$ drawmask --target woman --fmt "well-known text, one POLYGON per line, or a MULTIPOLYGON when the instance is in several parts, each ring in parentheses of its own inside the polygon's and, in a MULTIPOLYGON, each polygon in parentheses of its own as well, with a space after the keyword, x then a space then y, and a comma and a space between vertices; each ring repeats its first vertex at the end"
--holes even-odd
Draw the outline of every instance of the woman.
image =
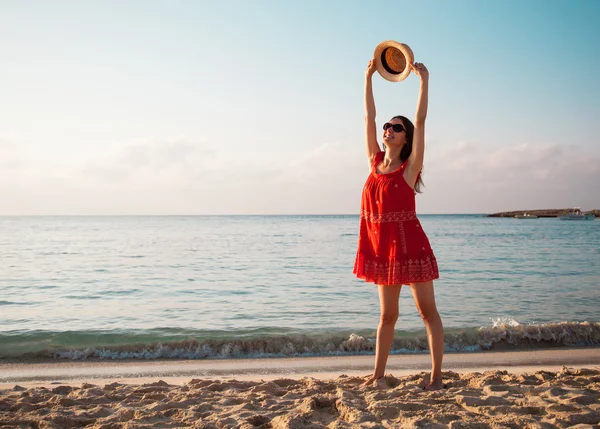
POLYGON ((410 285, 419 312, 425 322, 432 361, 430 381, 424 389, 435 390, 443 388, 441 369, 444 347, 444 337, 443 326, 435 304, 433 280, 439 278, 437 262, 426 236, 415 213, 415 194, 421 190, 422 180, 420 176, 424 154, 424 129, 428 103, 428 88, 429 72, 423 64, 415 63, 411 70, 420 78, 420 91, 414 126, 405 116, 396 116, 383 125, 383 152, 378 144, 375 120, 376 113, 372 88, 372 77, 376 69, 376 60, 372 59, 366 68, 365 85, 366 150, 371 171, 363 189, 361 207, 359 240, 354 269, 356 276, 377 285, 379 294, 381 314, 377 333, 376 354, 374 372, 363 385, 369 385, 383 377, 394 334, 395 323, 398 317, 399 297, 402 285, 410 285))

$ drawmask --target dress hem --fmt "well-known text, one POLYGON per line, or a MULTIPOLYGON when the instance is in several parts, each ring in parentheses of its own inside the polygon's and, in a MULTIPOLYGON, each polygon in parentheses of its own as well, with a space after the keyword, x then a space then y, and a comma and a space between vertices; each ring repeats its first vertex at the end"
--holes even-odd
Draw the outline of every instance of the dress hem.
POLYGON ((409 286, 413 283, 422 283, 439 279, 439 275, 426 280, 405 280, 401 282, 388 283, 380 282, 374 279, 367 278, 366 276, 360 276, 354 272, 356 278, 363 280, 367 283, 372 283, 377 286, 385 286, 404 285, 409 286))
POLYGON ((436 258, 433 253, 423 254, 417 257, 397 259, 393 259, 386 261, 377 260, 357 252, 353 273, 356 277, 368 282, 380 285, 395 285, 399 284, 406 285, 413 283, 428 282, 439 278, 439 271, 436 258))

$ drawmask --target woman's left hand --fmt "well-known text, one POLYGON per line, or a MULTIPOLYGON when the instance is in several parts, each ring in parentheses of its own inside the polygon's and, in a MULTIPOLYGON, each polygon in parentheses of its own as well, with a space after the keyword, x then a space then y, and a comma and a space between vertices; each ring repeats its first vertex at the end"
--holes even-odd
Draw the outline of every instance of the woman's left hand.
POLYGON ((420 80, 428 80, 429 76, 429 72, 425 65, 422 63, 415 62, 415 63, 411 65, 411 68, 414 73, 422 79, 420 80))

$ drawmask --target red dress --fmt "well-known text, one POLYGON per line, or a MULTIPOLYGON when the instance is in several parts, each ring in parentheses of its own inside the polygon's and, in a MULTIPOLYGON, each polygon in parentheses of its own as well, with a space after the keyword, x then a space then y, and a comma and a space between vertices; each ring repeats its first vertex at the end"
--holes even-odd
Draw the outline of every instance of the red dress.
POLYGON ((428 239, 420 224, 415 211, 415 191, 406 182, 403 175, 408 162, 403 163, 398 170, 387 174, 378 174, 375 167, 383 160, 384 152, 379 152, 375 157, 371 170, 363 189, 361 205, 358 247, 353 272, 357 277, 379 285, 394 285, 428 281, 439 278, 438 265, 428 239))

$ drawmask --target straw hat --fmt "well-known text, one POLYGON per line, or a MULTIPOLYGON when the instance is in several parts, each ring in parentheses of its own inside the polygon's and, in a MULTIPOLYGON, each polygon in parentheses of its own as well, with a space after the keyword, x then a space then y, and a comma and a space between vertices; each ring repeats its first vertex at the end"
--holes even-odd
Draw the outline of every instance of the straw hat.
POLYGON ((376 66, 377 70, 382 77, 388 81, 397 82, 404 80, 409 75, 411 70, 410 65, 414 63, 414 54, 408 45, 391 40, 387 40, 378 44, 374 52, 374 57, 376 60, 376 66))

